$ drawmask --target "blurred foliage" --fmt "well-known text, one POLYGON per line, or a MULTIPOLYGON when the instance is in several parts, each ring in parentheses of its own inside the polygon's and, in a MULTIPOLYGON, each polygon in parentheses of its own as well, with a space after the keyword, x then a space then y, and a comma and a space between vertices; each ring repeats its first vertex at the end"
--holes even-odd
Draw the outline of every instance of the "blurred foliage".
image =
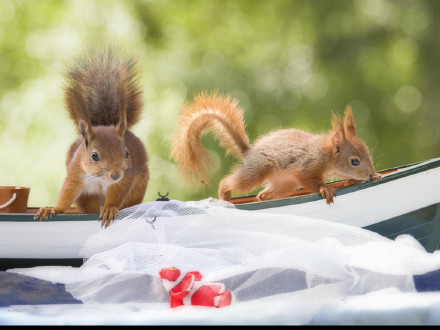
POLYGON ((223 152, 209 134, 202 140, 217 160, 218 166, 208 186, 190 186, 181 180, 169 156, 170 146, 182 103, 199 90, 217 90, 234 96, 244 109, 247 131, 252 142, 260 135, 282 127, 292 127, 318 133, 329 130, 331 111, 342 113, 348 103, 352 105, 359 135, 371 149, 376 168, 382 169, 438 157, 440 153, 439 102, 440 1, 436 0, 208 0, 145 0, 141 1, 93 0, 0 0, 0 184, 31 186, 29 206, 55 205, 65 174, 65 156, 70 144, 75 138, 75 130, 64 109, 61 72, 66 62, 89 44, 111 39, 120 44, 138 57, 142 70, 141 80, 146 105, 143 119, 133 131, 143 140, 149 153, 151 178, 144 201, 151 201, 168 192, 171 199, 194 200, 217 195, 218 182, 237 160, 225 157, 223 152))

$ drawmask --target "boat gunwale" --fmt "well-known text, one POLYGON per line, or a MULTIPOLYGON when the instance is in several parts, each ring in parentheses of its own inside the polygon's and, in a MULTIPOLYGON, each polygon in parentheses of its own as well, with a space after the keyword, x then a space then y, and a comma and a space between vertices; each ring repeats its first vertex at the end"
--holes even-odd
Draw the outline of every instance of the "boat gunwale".
MULTIPOLYGON (((375 181, 365 181, 346 185, 349 180, 339 180, 326 183, 327 185, 331 185, 337 187, 337 196, 343 195, 386 183, 435 168, 440 166, 440 158, 434 158, 434 159, 391 168, 377 172, 385 176, 381 180, 375 181)), ((234 204, 237 209, 254 210, 300 204, 313 201, 322 200, 321 194, 298 190, 297 194, 290 197, 263 201, 257 201, 255 195, 234 197, 229 201, 234 204)), ((99 213, 77 213, 73 207, 66 212, 58 214, 48 220, 51 221, 98 221, 99 213)), ((0 213, 0 222, 39 222, 33 219, 38 208, 28 208, 28 213, 0 213)))
MULTIPOLYGON (((431 160, 400 166, 379 171, 380 174, 387 174, 381 180, 375 181, 365 181, 347 185, 345 183, 350 180, 340 180, 326 183, 337 188, 337 192, 336 196, 338 196, 354 192, 390 182, 435 168, 440 167, 440 158, 436 158, 431 160)), ((314 193, 310 192, 302 193, 299 190, 299 194, 284 198, 264 201, 260 201, 256 200, 256 196, 235 197, 230 200, 238 208, 253 210, 265 208, 281 207, 283 206, 300 204, 318 200, 322 200, 320 193, 314 193), (239 201, 245 198, 251 198, 255 200, 242 203, 239 201)))

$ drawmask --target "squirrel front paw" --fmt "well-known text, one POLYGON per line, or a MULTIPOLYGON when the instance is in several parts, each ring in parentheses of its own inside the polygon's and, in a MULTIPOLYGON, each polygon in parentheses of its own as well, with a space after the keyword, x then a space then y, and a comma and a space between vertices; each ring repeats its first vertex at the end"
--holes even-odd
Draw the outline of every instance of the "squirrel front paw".
POLYGON ((100 213, 100 217, 99 218, 101 221, 101 227, 105 225, 105 228, 107 228, 110 224, 112 220, 114 220, 117 214, 118 209, 117 207, 107 206, 108 207, 104 207, 100 213))
POLYGON ((41 207, 34 217, 35 220, 47 220, 52 217, 58 213, 55 209, 56 208, 45 207, 41 207))
POLYGON ((333 199, 336 195, 336 190, 334 187, 328 186, 323 186, 319 188, 319 191, 322 197, 322 198, 326 198, 327 205, 328 204, 333 203, 333 199))
POLYGON ((345 181, 344 186, 348 186, 362 182, 361 180, 351 179, 349 179, 345 181))
POLYGON ((378 181, 382 179, 382 175, 379 173, 374 173, 376 174, 372 176, 370 180, 373 181, 378 181))

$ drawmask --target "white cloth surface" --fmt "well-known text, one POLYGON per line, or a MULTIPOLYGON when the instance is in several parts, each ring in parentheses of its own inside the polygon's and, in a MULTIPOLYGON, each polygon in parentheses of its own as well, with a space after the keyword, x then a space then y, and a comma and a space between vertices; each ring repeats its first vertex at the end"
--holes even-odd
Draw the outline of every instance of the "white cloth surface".
POLYGON ((440 255, 427 253, 414 238, 404 235, 393 241, 363 229, 312 218, 238 210, 230 204, 209 199, 198 202, 182 202, 176 201, 146 203, 121 211, 116 221, 89 239, 81 252, 87 261, 78 269, 67 267, 41 267, 8 270, 65 285, 67 290, 76 298, 83 301, 84 305, 21 306, 0 309, 0 324, 291 324, 440 324, 440 293, 417 293, 414 287, 413 276, 440 269, 440 255), (159 269, 175 266, 184 272, 197 271, 203 274, 203 282, 221 282, 233 295, 232 305, 220 308, 191 306, 170 308, 168 293, 160 282, 159 269))

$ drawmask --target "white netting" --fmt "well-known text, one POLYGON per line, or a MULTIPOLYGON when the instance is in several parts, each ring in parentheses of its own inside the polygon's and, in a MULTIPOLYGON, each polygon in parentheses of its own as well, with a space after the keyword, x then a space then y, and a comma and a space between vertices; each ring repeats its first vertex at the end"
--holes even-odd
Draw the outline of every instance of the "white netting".
POLYGON ((296 298, 305 301, 322 301, 393 287, 403 291, 414 291, 413 276, 440 268, 440 260, 438 254, 428 254, 414 239, 407 237, 392 241, 370 231, 322 220, 291 215, 272 214, 238 210, 231 204, 212 199, 196 202, 162 201, 142 204, 121 211, 117 219, 106 229, 91 237, 82 250, 83 257, 87 260, 78 273, 76 282, 66 284, 66 288, 76 298, 86 303, 116 303, 129 302, 152 303, 169 303, 170 296, 159 276, 160 269, 171 267, 179 268, 183 274, 197 271, 203 275, 202 283, 220 283, 232 293, 232 304, 261 300, 262 305, 273 299, 291 301, 296 298))

